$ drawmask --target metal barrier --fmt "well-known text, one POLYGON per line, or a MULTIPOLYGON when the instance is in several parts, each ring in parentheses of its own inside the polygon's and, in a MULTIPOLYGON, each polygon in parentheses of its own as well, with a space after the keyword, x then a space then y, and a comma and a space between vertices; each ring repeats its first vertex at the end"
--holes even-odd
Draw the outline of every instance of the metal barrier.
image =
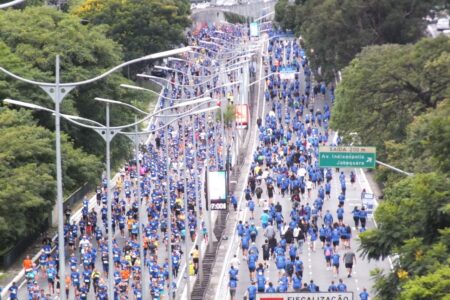
MULTIPOLYGON (((35 232, 31 233, 17 242, 16 245, 4 253, 0 255, 0 267, 7 268, 14 264, 24 252, 29 247, 38 239, 43 236, 41 235, 48 230, 50 223, 50 219, 46 218, 35 232)), ((86 183, 78 189, 65 199, 64 204, 64 209, 74 206, 78 202, 82 200, 95 186, 89 183, 86 183)))
POLYGON ((63 204, 63 208, 64 210, 69 207, 73 207, 76 203, 80 201, 91 191, 95 188, 95 185, 90 183, 84 183, 84 185, 82 186, 74 192, 66 199, 65 200, 63 204))
POLYGON ((46 218, 42 224, 35 232, 30 234, 16 243, 16 245, 4 253, 0 255, 0 266, 4 268, 8 268, 9 267, 16 262, 25 250, 40 237, 42 233, 46 231, 49 227, 49 218, 46 218))

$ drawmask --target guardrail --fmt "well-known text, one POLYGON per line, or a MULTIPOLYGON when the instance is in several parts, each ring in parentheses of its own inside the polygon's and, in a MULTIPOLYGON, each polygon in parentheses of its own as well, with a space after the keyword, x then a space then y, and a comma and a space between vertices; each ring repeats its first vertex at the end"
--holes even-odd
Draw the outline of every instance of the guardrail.
MULTIPOLYGON (((0 299, 10 299, 7 296, 9 287, 11 286, 13 282, 19 283, 19 290, 26 282, 24 269, 22 269, 14 279, 7 285, 3 289, 0 295, 0 299)), ((77 222, 81 219, 82 215, 81 208, 73 214, 70 219, 70 222, 77 222)), ((36 255, 32 257, 33 263, 37 266, 39 266, 39 258, 42 253, 41 249, 36 255)), ((96 196, 93 196, 89 201, 89 206, 91 207, 96 204, 96 196)), ((114 186, 120 174, 116 174, 112 180, 113 186, 114 186)), ((52 244, 56 244, 58 236, 54 235, 52 239, 52 244)), ((52 254, 56 250, 56 246, 53 246, 51 252, 52 254)))
POLYGON ((30 245, 36 241, 39 236, 49 228, 49 218, 46 218, 42 223, 38 230, 28 235, 24 238, 17 242, 15 246, 11 248, 0 256, 0 266, 4 268, 8 268, 17 261, 17 260, 30 245))
MULTIPOLYGON (((7 268, 14 264, 27 248, 31 246, 45 231, 47 231, 50 225, 50 219, 48 216, 42 223, 39 227, 39 229, 20 240, 16 244, 16 245, 6 252, 0 255, 0 266, 6 268, 7 268)), ((64 210, 68 207, 72 207, 76 203, 85 197, 86 194, 93 189, 94 185, 88 183, 84 183, 84 184, 69 196, 64 202, 64 210)))

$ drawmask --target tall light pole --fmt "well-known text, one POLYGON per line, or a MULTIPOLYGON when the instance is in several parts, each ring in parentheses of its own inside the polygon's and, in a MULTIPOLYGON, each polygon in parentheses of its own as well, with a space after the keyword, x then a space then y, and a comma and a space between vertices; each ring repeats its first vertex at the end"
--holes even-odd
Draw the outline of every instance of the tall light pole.
POLYGON ((188 208, 188 192, 187 181, 188 179, 187 174, 188 170, 187 163, 187 147, 188 143, 185 135, 185 131, 184 120, 182 120, 182 127, 181 129, 182 133, 183 141, 185 145, 184 150, 184 175, 183 179, 184 189, 184 198, 185 220, 184 224, 185 228, 185 262, 186 266, 187 288, 187 300, 191 299, 190 275, 189 272, 189 240, 187 234, 189 225, 188 222, 189 211, 188 208))
MULTIPOLYGON (((121 126, 111 127, 110 122, 109 104, 116 104, 123 105, 134 108, 139 111, 142 111, 126 103, 109 99, 99 98, 95 98, 95 100, 105 102, 106 104, 106 126, 104 126, 95 121, 83 118, 61 114, 56 111, 37 105, 25 102, 9 99, 5 99, 4 102, 20 106, 47 111, 54 113, 56 119, 57 115, 66 119, 77 125, 95 130, 106 142, 106 151, 107 195, 107 203, 108 207, 107 216, 109 221, 107 225, 108 231, 108 284, 111 288, 108 289, 108 297, 114 297, 114 276, 113 278, 114 268, 112 250, 112 242, 113 238, 112 231, 111 190, 110 161, 110 143, 113 138, 124 129, 137 126, 139 124, 164 111, 168 111, 168 108, 163 109, 154 113, 148 115, 144 118, 131 124, 121 126), (82 120, 96 124, 96 126, 86 125, 75 120, 82 120)), ((184 103, 177 106, 181 107, 210 101, 210 98, 204 98, 191 101, 187 101, 184 103)), ((64 260, 62 263, 65 264, 64 260)))
POLYGON ((137 115, 135 115, 135 120, 134 133, 122 132, 121 133, 129 138, 133 142, 135 154, 137 174, 137 200, 139 205, 138 210, 139 236, 139 249, 141 273, 141 283, 142 295, 145 297, 151 294, 149 292, 148 277, 148 271, 146 270, 144 249, 143 228, 144 228, 145 212, 144 208, 148 207, 146 202, 141 198, 140 175, 140 169, 139 148, 140 142, 139 137, 140 135, 137 122, 137 115))
POLYGON ((171 206, 170 183, 170 178, 169 174, 170 170, 170 161, 169 142, 168 137, 169 133, 168 126, 164 133, 164 143, 168 156, 166 160, 166 197, 167 203, 166 201, 167 208, 168 218, 167 216, 168 222, 168 232, 169 230, 168 239, 168 249, 169 247, 168 253, 169 260, 168 264, 169 280, 168 292, 169 290, 169 299, 171 300, 173 299, 172 286, 173 281, 172 266, 172 242, 171 238, 172 234, 172 221, 171 206))
MULTIPOLYGON (((191 50, 190 46, 153 54, 136 59, 128 61, 119 65, 96 77, 82 81, 77 82, 65 83, 60 83, 60 57, 56 54, 55 65, 55 83, 50 83, 40 82, 24 78, 13 73, 0 66, 0 71, 16 79, 39 87, 45 91, 50 97, 54 103, 55 107, 55 122, 56 168, 57 193, 56 206, 58 217, 58 247, 59 257, 60 299, 66 300, 65 289, 65 246, 63 217, 63 198, 62 175, 61 148, 60 125, 60 104, 69 92, 76 87, 94 82, 101 79, 122 68, 131 64, 143 61, 179 54, 191 50)), ((111 286, 107 291, 113 300, 113 287, 111 286)))

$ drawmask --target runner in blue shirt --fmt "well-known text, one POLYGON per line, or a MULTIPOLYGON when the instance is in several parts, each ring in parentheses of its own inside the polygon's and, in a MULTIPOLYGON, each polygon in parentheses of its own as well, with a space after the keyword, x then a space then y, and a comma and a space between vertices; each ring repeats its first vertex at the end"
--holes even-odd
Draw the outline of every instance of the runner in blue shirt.
POLYGON ((352 212, 352 214, 356 230, 358 230, 359 224, 359 218, 360 212, 357 206, 355 206, 352 212))
POLYGON ((359 220, 361 224, 361 227, 365 229, 366 226, 367 212, 365 209, 364 205, 359 212, 359 220))
POLYGON ((266 279, 263 272, 258 272, 256 276, 256 279, 258 292, 264 292, 265 290, 266 279))
POLYGON ((250 253, 248 257, 248 267, 250 275, 250 280, 253 280, 254 278, 256 268, 256 264, 258 259, 258 255, 255 253, 250 253))
POLYGON ((299 292, 302 286, 302 279, 298 274, 294 274, 292 278, 292 286, 295 292, 299 292))
POLYGON ((323 220, 326 226, 331 226, 333 222, 333 218, 329 210, 328 209, 323 218, 323 220))
POLYGON ((265 291, 265 293, 276 293, 276 290, 273 286, 272 282, 270 282, 269 281, 268 286, 265 291))
POLYGON ((368 293, 366 288, 363 288, 363 291, 359 294, 360 300, 369 300, 369 293, 368 293))
POLYGON ((339 222, 343 222, 344 214, 344 210, 343 205, 339 204, 339 206, 336 212, 337 214, 337 218, 339 222))
POLYGON ((332 263, 334 270, 334 271, 337 277, 339 274, 339 270, 340 256, 336 251, 332 256, 332 263))
POLYGON ((330 270, 331 268, 331 260, 333 253, 333 249, 329 242, 328 242, 324 248, 324 254, 326 262, 327 270, 330 270))
POLYGON ((237 280, 238 270, 239 269, 235 269, 233 265, 232 265, 229 271, 229 274, 230 280, 237 280))
POLYGON ((79 289, 80 287, 80 275, 78 271, 78 270, 75 269, 75 267, 73 267, 71 273, 71 281, 74 288, 79 289))
POLYGON ((252 285, 248 287, 247 292, 248 290, 248 300, 256 300, 256 297, 257 289, 255 285, 255 281, 252 281, 252 285))
POLYGON ((8 290, 9 290, 9 296, 11 300, 15 300, 19 298, 17 296, 18 290, 18 288, 15 282, 13 282, 11 286, 8 290))
POLYGON ((339 279, 339 284, 337 286, 338 291, 341 292, 346 292, 347 290, 347 286, 344 284, 342 279, 339 279))
POLYGON ((328 288, 328 292, 337 292, 338 290, 338 289, 334 281, 331 281, 331 283, 329 287, 328 288))
POLYGON ((310 280, 310 284, 308 286, 309 291, 312 292, 317 292, 319 289, 317 285, 312 281, 314 280, 310 280))
POLYGON ((235 300, 236 291, 237 287, 237 279, 231 279, 229 280, 230 296, 230 300, 235 300))
POLYGON ((55 280, 57 273, 57 272, 54 266, 49 266, 49 267, 46 272, 47 276, 48 287, 49 289, 49 293, 54 294, 55 291, 54 286, 55 280))

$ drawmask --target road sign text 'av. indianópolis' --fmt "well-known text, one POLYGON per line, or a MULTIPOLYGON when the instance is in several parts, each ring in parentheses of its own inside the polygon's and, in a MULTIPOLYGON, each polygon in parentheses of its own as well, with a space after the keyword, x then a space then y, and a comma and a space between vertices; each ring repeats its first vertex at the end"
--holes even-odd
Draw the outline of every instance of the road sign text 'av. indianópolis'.
POLYGON ((376 147, 367 147, 345 146, 319 146, 319 167, 351 168, 375 168, 376 162, 376 147))

